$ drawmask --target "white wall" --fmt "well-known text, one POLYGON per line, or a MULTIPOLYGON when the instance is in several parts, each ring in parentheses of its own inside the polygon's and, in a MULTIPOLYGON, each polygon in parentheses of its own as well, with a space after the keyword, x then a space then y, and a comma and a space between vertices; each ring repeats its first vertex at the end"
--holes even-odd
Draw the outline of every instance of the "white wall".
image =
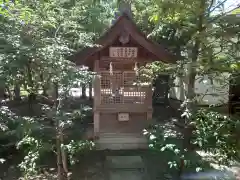
MULTIPOLYGON (((224 104, 228 102, 228 96, 229 88, 228 84, 227 79, 229 75, 225 72, 224 74, 212 76, 206 76, 208 75, 202 76, 198 76, 196 77, 195 86, 195 93, 199 95, 197 99, 199 104, 208 105, 215 105, 224 104)), ((170 91, 169 96, 174 99, 178 99, 179 100, 184 101, 186 97, 185 96, 186 85, 183 78, 178 77, 174 80, 174 84, 177 86, 170 89, 170 91)))

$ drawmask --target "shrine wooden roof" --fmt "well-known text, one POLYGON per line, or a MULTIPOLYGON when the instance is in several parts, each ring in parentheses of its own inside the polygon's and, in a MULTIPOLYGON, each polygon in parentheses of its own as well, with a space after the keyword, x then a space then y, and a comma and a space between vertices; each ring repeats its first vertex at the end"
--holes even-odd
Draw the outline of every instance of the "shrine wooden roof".
POLYGON ((131 18, 127 17, 129 16, 125 14, 122 14, 116 21, 106 33, 95 42, 98 46, 96 47, 89 47, 82 50, 70 57, 70 59, 78 65, 81 65, 92 66, 94 61, 92 57, 105 48, 112 45, 116 39, 116 38, 120 36, 123 31, 124 31, 129 34, 130 37, 142 47, 148 51, 148 52, 152 54, 157 58, 152 60, 157 60, 162 61, 166 63, 175 63, 176 61, 176 57, 172 54, 163 46, 147 39, 145 35, 138 29, 136 25, 131 18))

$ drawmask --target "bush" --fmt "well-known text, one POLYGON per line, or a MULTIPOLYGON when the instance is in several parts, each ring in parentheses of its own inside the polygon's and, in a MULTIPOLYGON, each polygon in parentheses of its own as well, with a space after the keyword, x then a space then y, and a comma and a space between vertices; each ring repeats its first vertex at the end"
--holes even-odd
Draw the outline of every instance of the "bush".
POLYGON ((22 118, 17 116, 5 106, 1 106, 0 109, 0 157, 7 158, 7 156, 11 155, 11 154, 16 152, 15 144, 17 143, 20 138, 21 140, 21 133, 18 131, 16 130, 22 125, 20 124, 24 122, 21 122, 22 118))
POLYGON ((190 157, 188 153, 187 149, 184 148, 184 139, 181 133, 178 133, 173 127, 166 125, 154 125, 144 130, 144 134, 148 139, 149 144, 149 148, 157 152, 159 152, 159 155, 166 161, 166 165, 171 169, 174 169, 178 171, 181 171, 183 166, 187 167, 188 166, 189 166, 190 161, 190 157))
POLYGON ((193 133, 192 143, 198 145, 201 150, 212 153, 216 155, 216 159, 219 163, 223 164, 227 164, 234 160, 239 160, 239 155, 240 143, 239 139, 240 135, 239 131, 240 129, 240 119, 234 119, 230 117, 223 115, 217 112, 209 111, 204 109, 200 109, 192 118, 192 122, 195 126, 193 133))
POLYGON ((64 148, 67 150, 69 157, 70 162, 72 165, 78 162, 78 158, 75 157, 80 154, 84 154, 90 151, 95 149, 95 143, 91 141, 86 140, 82 140, 78 141, 71 140, 71 142, 69 144, 65 145, 63 145, 63 149, 64 148))

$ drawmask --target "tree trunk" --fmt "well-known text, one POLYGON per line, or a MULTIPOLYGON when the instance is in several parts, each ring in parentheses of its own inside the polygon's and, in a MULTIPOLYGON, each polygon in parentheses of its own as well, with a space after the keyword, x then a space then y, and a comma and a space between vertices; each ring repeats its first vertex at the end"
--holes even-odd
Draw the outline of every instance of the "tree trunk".
MULTIPOLYGON (((193 46, 190 53, 191 61, 188 65, 187 70, 187 86, 186 93, 187 98, 186 107, 186 112, 188 116, 185 116, 184 141, 183 147, 184 149, 188 149, 188 151, 189 151, 193 150, 190 148, 191 144, 192 132, 192 128, 190 123, 191 117, 191 115, 195 113, 196 109, 195 105, 195 81, 197 73, 196 74, 197 63, 199 56, 200 49, 201 45, 201 37, 197 36, 193 44, 193 46)), ((196 28, 198 35, 204 30, 203 26, 205 14, 206 6, 206 1, 208 0, 201 0, 200 3, 200 10, 199 14, 197 18, 196 28)), ((180 177, 182 173, 184 168, 184 159, 183 161, 181 159, 180 172, 179 170, 179 175, 180 177)))
POLYGON ((5 84, 3 83, 1 84, 0 85, 0 100, 3 101, 1 100, 6 99, 5 96, 6 96, 5 89, 5 84))
MULTIPOLYGON (((187 68, 188 70, 187 79, 186 98, 187 96, 186 110, 192 114, 193 112, 194 114, 195 105, 194 101, 195 95, 195 86, 196 72, 195 67, 197 66, 195 66, 197 62, 197 59, 193 58, 192 57, 192 61, 190 64, 189 63, 187 68)), ((194 48, 196 48, 195 46, 194 48)))
POLYGON ((34 112, 33 103, 36 97, 36 95, 33 91, 33 86, 34 86, 32 74, 31 63, 32 63, 31 60, 29 60, 27 66, 28 81, 28 85, 30 89, 29 92, 30 93, 28 97, 29 112, 32 114, 34 114, 34 112))
POLYGON ((21 100, 20 92, 20 88, 19 84, 16 84, 14 87, 14 99, 17 100, 21 100))
POLYGON ((86 98, 86 85, 84 84, 82 84, 82 97, 85 98, 86 98))
POLYGON ((184 158, 180 158, 179 173, 178 171, 179 176, 181 176, 183 172, 184 168, 184 158))
MULTIPOLYGON (((194 113, 195 109, 195 105, 194 101, 195 95, 195 86, 196 72, 196 68, 197 62, 199 55, 201 43, 201 38, 198 36, 197 36, 194 42, 193 47, 191 51, 190 58, 191 56, 191 61, 188 65, 188 70, 187 74, 188 78, 187 87, 186 93, 187 91, 187 110, 192 113, 194 113)), ((198 34, 199 34, 204 30, 203 26, 205 13, 206 5, 206 0, 201 0, 200 5, 200 10, 196 26, 198 34)))
MULTIPOLYGON (((63 143, 63 136, 62 131, 60 125, 59 119, 57 117, 56 119, 56 124, 55 122, 56 128, 56 140, 57 158, 57 162, 58 176, 58 180, 67 180, 67 175, 64 168, 64 157, 62 152, 62 148, 61 146, 63 143)), ((58 92, 58 84, 56 83, 54 84, 55 96, 55 111, 56 115, 59 107, 59 103, 60 103, 58 100, 59 95, 58 92)))
MULTIPOLYGON (((67 153, 62 147, 61 149, 62 163, 63 167, 64 175, 67 180, 68 178, 68 166, 67 153)), ((63 133, 62 130, 59 135, 60 137, 61 144, 64 144, 64 140, 63 133)))
POLYGON ((42 94, 45 98, 47 95, 47 87, 45 83, 44 82, 44 77, 42 73, 40 75, 41 85, 42 83, 42 88, 43 92, 42 94))
POLYGON ((61 147, 61 143, 59 135, 59 130, 57 130, 56 137, 56 141, 57 157, 57 162, 58 176, 58 180, 65 180, 64 172, 62 162, 61 147))
POLYGON ((68 174, 67 157, 66 152, 64 150, 61 146, 63 145, 61 144, 64 144, 63 136, 63 132, 62 131, 60 126, 59 128, 59 122, 57 122, 58 128, 57 126, 56 141, 57 157, 57 162, 58 176, 58 180, 68 180, 68 174))

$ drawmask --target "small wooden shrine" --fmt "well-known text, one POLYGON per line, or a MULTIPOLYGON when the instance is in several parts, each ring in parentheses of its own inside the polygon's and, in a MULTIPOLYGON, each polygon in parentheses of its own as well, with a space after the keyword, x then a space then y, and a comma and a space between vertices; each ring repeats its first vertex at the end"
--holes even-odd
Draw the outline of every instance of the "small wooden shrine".
MULTIPOLYGON (((74 55, 73 60, 78 65, 84 65, 89 67, 89 69, 97 73, 96 77, 93 84, 94 90, 94 134, 99 137, 100 140, 108 134, 119 136, 129 134, 140 135, 148 122, 152 117, 152 89, 151 82, 145 83, 139 83, 139 78, 138 69, 150 62, 160 60, 166 63, 175 63, 174 56, 168 52, 165 48, 148 40, 138 29, 132 20, 128 15, 123 13, 115 22, 113 26, 96 42, 99 46, 92 48, 87 48, 74 55)), ((130 136, 124 136, 125 140, 127 140, 129 144, 136 143, 136 138, 131 140, 130 136)), ((127 142, 126 141, 122 141, 123 144, 127 142)))

